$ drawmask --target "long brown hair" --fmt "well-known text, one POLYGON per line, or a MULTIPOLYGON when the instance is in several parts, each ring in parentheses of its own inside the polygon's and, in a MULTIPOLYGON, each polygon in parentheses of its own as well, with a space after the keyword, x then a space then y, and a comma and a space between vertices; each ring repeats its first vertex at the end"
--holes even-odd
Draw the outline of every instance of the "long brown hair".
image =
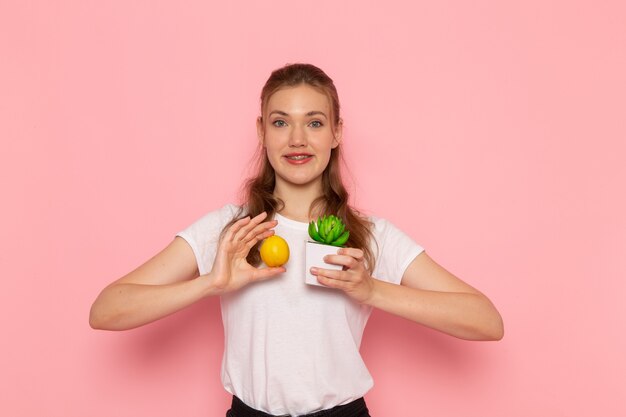
MULTIPOLYGON (((333 214, 342 219, 351 233, 346 246, 363 249, 366 267, 371 275, 375 265, 375 258, 369 244, 374 238, 372 231, 373 224, 348 204, 349 194, 342 182, 340 168, 342 158, 340 144, 331 150, 330 160, 322 175, 322 195, 313 201, 309 210, 309 217, 314 211, 321 215, 333 214)), ((261 115, 271 95, 282 88, 306 84, 325 94, 331 103, 331 118, 334 127, 341 123, 339 99, 336 88, 331 78, 316 66, 309 64, 289 64, 272 72, 261 92, 261 115)), ((275 172, 263 148, 259 147, 257 151, 257 174, 246 181, 244 185, 242 195, 244 203, 232 221, 226 225, 222 233, 236 221, 248 215, 253 217, 265 211, 270 219, 284 207, 284 202, 273 195, 275 184, 275 172)), ((260 265, 259 243, 248 253, 247 260, 251 265, 260 265)))

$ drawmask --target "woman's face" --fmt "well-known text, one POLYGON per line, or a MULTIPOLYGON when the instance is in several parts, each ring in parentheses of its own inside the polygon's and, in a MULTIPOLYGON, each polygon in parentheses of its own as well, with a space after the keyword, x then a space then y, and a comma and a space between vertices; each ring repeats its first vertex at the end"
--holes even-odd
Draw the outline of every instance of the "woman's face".
POLYGON ((276 184, 277 188, 287 185, 313 185, 321 187, 321 176, 329 161, 331 150, 338 146, 341 136, 341 124, 335 127, 331 121, 331 105, 327 96, 307 84, 302 84, 298 86, 279 89, 267 101, 262 118, 257 121, 259 139, 266 150, 270 162, 276 173, 276 184))

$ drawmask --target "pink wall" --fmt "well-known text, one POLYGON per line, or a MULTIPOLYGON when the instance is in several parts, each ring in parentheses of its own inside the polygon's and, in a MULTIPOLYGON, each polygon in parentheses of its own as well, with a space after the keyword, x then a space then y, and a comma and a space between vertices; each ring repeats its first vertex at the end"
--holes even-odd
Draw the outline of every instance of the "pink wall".
POLYGON ((626 153, 626 8, 621 1, 483 1, 405 2, 302 1, 263 2, 145 1, 4 1, 0 3, 0 191, 2 200, 0 263, 3 278, 1 291, 0 406, 1 415, 66 417, 143 416, 222 416, 230 399, 219 383, 222 332, 217 300, 207 300, 160 322, 124 333, 95 332, 87 326, 88 308, 100 289, 167 245, 175 233, 206 212, 234 199, 255 145, 254 121, 260 88, 271 70, 288 62, 307 61, 321 66, 336 79, 344 110, 348 159, 356 185, 356 204, 399 225, 427 248, 435 259, 491 297, 505 317, 506 337, 497 344, 459 341, 377 311, 365 334, 363 352, 377 383, 367 398, 374 416, 625 416, 626 406, 618 400, 624 389, 626 241, 625 157, 626 153))

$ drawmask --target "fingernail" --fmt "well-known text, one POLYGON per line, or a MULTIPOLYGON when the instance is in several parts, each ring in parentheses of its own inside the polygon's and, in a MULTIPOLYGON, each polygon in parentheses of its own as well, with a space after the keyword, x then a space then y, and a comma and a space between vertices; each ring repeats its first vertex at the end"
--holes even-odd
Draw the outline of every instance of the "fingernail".
POLYGON ((318 268, 314 267, 311 267, 310 271, 313 275, 317 275, 318 271, 318 268))

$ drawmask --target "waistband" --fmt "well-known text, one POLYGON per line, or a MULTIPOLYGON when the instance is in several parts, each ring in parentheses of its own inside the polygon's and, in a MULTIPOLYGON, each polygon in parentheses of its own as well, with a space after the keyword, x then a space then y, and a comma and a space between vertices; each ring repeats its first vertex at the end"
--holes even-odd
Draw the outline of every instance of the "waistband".
MULTIPOLYGON (((367 407, 363 398, 359 398, 347 404, 334 407, 330 409, 320 411, 309 414, 298 416, 301 417, 355 417, 363 415, 367 415, 367 407), (364 411, 366 414, 362 414, 364 411)), ((245 404, 237 397, 233 395, 233 398, 230 412, 226 415, 229 417, 291 417, 288 415, 275 416, 252 408, 245 404)))

